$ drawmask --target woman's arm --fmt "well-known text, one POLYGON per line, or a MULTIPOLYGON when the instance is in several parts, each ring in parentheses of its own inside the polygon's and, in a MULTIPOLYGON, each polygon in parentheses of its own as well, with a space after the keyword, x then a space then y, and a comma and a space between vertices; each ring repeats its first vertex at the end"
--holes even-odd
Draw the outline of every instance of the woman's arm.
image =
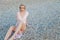
POLYGON ((18 21, 22 21, 24 19, 22 18, 21 17, 19 11, 16 16, 17 20, 18 21))

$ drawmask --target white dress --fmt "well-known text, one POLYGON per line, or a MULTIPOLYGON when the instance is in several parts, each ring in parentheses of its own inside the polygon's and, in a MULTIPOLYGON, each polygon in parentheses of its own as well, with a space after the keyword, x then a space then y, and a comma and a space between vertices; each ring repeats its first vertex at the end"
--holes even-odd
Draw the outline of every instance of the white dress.
MULTIPOLYGON (((26 23, 27 18, 29 13, 26 11, 24 17, 22 18, 19 11, 17 14, 17 22, 16 27, 18 27, 19 23, 22 23, 20 22, 25 23, 26 23)), ((21 38, 22 34, 21 32, 21 34, 17 34, 14 39, 19 38, 21 38)))
POLYGON ((16 27, 20 24, 18 23, 22 23, 20 22, 25 23, 26 23, 28 15, 30 14, 26 11, 24 16, 22 18, 19 11, 17 14, 17 22, 16 27))

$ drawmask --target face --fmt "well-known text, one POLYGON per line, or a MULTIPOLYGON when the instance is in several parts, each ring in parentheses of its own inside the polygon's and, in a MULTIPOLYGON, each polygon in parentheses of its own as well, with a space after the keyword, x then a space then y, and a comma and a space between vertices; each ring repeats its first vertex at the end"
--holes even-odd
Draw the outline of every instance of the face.
POLYGON ((20 9, 20 11, 24 11, 25 10, 25 6, 21 6, 20 9))

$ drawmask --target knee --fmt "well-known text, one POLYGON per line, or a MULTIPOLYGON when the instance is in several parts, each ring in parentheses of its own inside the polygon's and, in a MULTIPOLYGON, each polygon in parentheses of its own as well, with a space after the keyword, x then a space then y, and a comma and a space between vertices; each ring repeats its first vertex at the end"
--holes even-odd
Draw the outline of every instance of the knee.
POLYGON ((14 28, 14 26, 10 26, 10 28, 8 29, 13 30, 14 28))

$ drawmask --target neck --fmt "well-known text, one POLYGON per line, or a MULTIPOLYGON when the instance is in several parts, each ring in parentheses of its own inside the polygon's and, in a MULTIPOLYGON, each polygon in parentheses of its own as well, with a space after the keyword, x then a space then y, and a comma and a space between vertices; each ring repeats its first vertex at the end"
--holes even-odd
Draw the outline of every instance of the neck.
POLYGON ((25 11, 20 11, 21 14, 25 14, 25 11))
POLYGON ((21 12, 25 12, 25 10, 23 11, 19 11, 21 12))

